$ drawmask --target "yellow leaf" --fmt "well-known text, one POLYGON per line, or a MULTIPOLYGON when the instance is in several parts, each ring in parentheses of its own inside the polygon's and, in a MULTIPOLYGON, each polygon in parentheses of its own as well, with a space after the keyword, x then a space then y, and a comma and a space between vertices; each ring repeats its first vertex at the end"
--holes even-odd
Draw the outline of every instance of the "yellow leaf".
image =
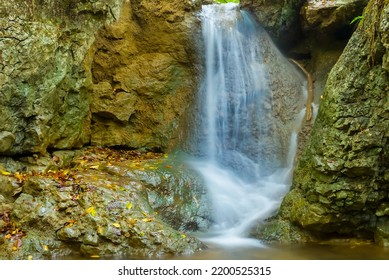
POLYGON ((65 223, 65 227, 71 227, 76 223, 78 222, 75 220, 70 220, 65 223))
POLYGON ((99 169, 99 165, 95 165, 93 166, 88 167, 91 169, 99 169))
POLYGON ((140 232, 139 236, 140 235, 142 237, 146 234, 144 232, 140 232))
POLYGON ((86 211, 86 213, 93 215, 91 216, 96 216, 96 211, 92 205, 91 207, 89 207, 86 211))
POLYGON ((100 256, 98 255, 92 255, 89 257, 94 258, 100 258, 100 256))
POLYGON ((153 220, 150 218, 145 218, 141 220, 144 222, 150 222, 153 220))
POLYGON ((168 154, 164 154, 164 158, 168 158, 168 154))
POLYGON ((7 171, 1 170, 0 172, 2 175, 9 176, 11 175, 11 173, 7 171))
POLYGON ((181 234, 181 236, 184 240, 187 236, 185 234, 181 234))
POLYGON ((48 251, 49 249, 47 245, 44 245, 43 247, 44 251, 48 251))
POLYGON ((33 256, 31 255, 29 255, 28 258, 28 260, 33 260, 33 256))
POLYGON ((131 204, 133 203, 129 202, 126 204, 126 207, 127 209, 131 209, 133 205, 131 204))
POLYGON ((20 181, 22 181, 24 177, 23 175, 17 172, 14 174, 14 177, 20 181))
POLYGON ((103 230, 101 226, 98 226, 97 230, 98 234, 102 234, 103 230))
POLYGON ((120 228, 121 227, 119 223, 113 223, 112 225, 117 228, 120 228))

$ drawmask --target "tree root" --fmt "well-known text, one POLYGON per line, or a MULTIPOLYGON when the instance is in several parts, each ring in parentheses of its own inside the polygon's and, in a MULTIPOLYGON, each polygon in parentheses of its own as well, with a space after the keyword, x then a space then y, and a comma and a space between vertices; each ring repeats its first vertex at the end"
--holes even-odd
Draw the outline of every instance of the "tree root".
POLYGON ((290 58, 289 61, 296 65, 305 75, 307 79, 308 84, 307 87, 308 95, 306 103, 306 120, 309 121, 312 119, 312 111, 313 91, 313 81, 312 76, 300 63, 295 60, 290 58))

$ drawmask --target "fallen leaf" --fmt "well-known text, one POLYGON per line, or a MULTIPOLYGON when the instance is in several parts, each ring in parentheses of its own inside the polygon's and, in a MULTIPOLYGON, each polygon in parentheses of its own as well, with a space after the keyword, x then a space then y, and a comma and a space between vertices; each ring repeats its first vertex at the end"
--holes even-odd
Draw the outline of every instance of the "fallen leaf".
POLYGON ((25 179, 25 175, 19 174, 21 173, 16 172, 14 175, 14 177, 20 181, 23 181, 25 179))
POLYGON ((129 202, 126 204, 126 207, 127 209, 131 209, 133 205, 131 204, 133 203, 129 202))
POLYGON ((113 223, 112 225, 117 228, 120 228, 121 227, 119 223, 113 223))
POLYGON ((0 172, 2 175, 9 176, 11 175, 11 173, 7 171, 1 170, 0 172))
POLYGON ((101 226, 98 226, 97 230, 98 234, 102 234, 103 230, 101 226))
POLYGON ((91 214, 91 216, 96 216, 96 211, 92 205, 91 207, 89 207, 86 211, 86 213, 91 214))
POLYGON ((145 218, 141 220, 144 222, 150 222, 154 219, 149 218, 145 218))
POLYGON ((93 165, 95 166, 91 166, 88 168, 98 170, 99 169, 99 165, 93 165))
POLYGON ((75 220, 70 220, 65 223, 65 227, 70 227, 74 225, 74 224, 78 222, 75 220))

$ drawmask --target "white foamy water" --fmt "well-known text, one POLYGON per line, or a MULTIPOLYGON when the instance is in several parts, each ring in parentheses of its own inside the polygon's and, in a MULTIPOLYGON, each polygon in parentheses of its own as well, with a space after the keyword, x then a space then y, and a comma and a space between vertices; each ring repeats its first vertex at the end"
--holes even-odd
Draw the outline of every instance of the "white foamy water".
MULTIPOLYGON (((214 226, 204 240, 226 246, 261 246, 260 241, 246 237, 250 229, 270 216, 279 208, 282 198, 289 189, 293 164, 297 146, 297 133, 291 131, 288 139, 279 139, 282 135, 277 133, 277 129, 270 123, 272 111, 271 97, 269 92, 268 65, 262 55, 262 44, 268 37, 262 37, 256 24, 247 13, 240 12, 236 4, 203 6, 201 15, 205 50, 205 63, 206 71, 203 84, 199 94, 199 103, 201 118, 197 144, 201 154, 198 158, 191 161, 192 167, 201 174, 207 186, 210 197, 214 226), (281 141, 288 143, 287 152, 282 156, 272 151, 283 150, 273 145, 279 145, 281 141)), ((294 127, 298 127, 304 115, 303 111, 296 119, 294 127)), ((296 79, 301 77, 296 73, 296 79)))

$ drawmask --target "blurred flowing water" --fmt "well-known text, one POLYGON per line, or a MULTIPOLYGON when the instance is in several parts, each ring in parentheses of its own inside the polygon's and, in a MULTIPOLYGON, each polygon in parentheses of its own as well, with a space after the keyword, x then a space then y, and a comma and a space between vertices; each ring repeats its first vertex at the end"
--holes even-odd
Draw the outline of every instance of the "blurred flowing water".
MULTIPOLYGON (((261 246, 260 241, 247 237, 250 228, 254 225, 262 222, 277 210, 284 195, 289 189, 297 146, 297 132, 304 114, 303 106, 294 115, 293 119, 282 125, 282 114, 291 108, 282 108, 277 111, 271 87, 270 66, 273 62, 266 55, 270 46, 272 52, 281 57, 265 33, 246 12, 240 11, 238 5, 232 3, 223 5, 206 5, 202 7, 201 17, 205 56, 205 77, 199 93, 198 110, 200 115, 195 133, 197 156, 189 162, 195 170, 199 172, 208 188, 213 214, 213 228, 202 239, 207 242, 220 244, 224 246, 261 246)), ((296 69, 284 58, 276 58, 283 63, 280 67, 288 70, 287 78, 296 80, 300 100, 304 99, 304 81, 296 69)))

